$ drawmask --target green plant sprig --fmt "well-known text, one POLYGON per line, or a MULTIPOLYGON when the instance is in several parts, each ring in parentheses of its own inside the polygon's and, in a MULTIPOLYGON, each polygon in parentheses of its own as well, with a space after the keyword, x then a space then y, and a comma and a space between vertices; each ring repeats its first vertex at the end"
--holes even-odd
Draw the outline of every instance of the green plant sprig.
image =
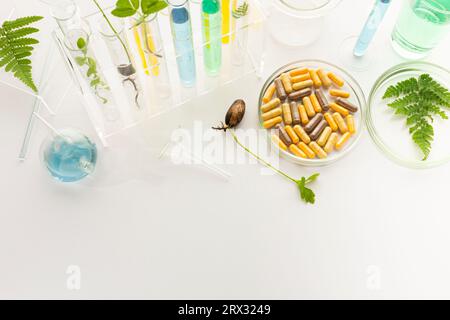
POLYGON ((80 66, 87 66, 86 76, 90 79, 90 85, 94 90, 97 97, 101 100, 104 105, 109 101, 99 93, 99 89, 104 89, 108 90, 109 88, 105 82, 101 78, 98 72, 97 65, 95 59, 89 56, 88 53, 87 43, 84 38, 80 37, 77 41, 77 45, 78 49, 82 52, 82 55, 75 58, 76 63, 80 66))
POLYGON ((39 93, 32 76, 32 63, 29 58, 32 54, 34 47, 40 41, 28 36, 37 32, 40 30, 29 25, 38 21, 44 18, 40 16, 29 16, 10 21, 5 21, 0 28, 0 68, 5 67, 5 72, 12 72, 14 76, 35 92, 35 93, 39 93))
POLYGON ((242 18, 248 14, 249 5, 247 1, 244 2, 244 3, 234 10, 232 12, 232 16, 236 19, 242 18))
POLYGON ((261 163, 267 167, 273 170, 277 173, 296 184, 300 194, 301 199, 305 202, 311 204, 315 204, 315 192, 306 186, 313 182, 316 181, 320 174, 316 173, 307 178, 303 177, 298 180, 292 177, 279 169, 278 169, 268 162, 260 157, 259 155, 251 151, 251 150, 241 143, 234 131, 235 130, 229 129, 229 133, 230 132, 235 142, 243 149, 255 158, 261 163))
POLYGON ((136 26, 142 23, 146 20, 149 15, 156 13, 162 10, 168 6, 167 2, 162 0, 119 0, 116 2, 116 6, 111 13, 115 16, 121 18, 131 17, 137 15, 137 21, 135 25, 136 26))
POLYGON ((450 92, 444 87, 436 81, 428 74, 423 74, 416 78, 411 78, 400 82, 395 85, 388 87, 382 99, 396 99, 387 105, 395 110, 395 115, 406 116, 406 123, 409 128, 409 131, 415 144, 419 147, 424 156, 422 160, 424 161, 428 159, 432 148, 432 143, 434 140, 434 129, 432 125, 435 115, 445 120, 449 119, 444 108, 450 109, 450 92))

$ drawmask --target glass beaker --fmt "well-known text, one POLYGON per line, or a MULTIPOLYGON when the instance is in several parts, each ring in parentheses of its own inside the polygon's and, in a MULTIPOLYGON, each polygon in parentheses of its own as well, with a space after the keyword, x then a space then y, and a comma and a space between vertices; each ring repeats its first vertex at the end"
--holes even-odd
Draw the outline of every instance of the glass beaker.
POLYGON ((450 0, 409 0, 405 1, 392 34, 392 45, 396 52, 402 56, 409 59, 418 59, 427 55, 431 50, 435 48, 450 30, 450 0))
POLYGON ((270 10, 270 16, 268 20, 269 29, 274 39, 284 44, 291 46, 303 46, 312 43, 318 38, 322 31, 325 16, 339 4, 341 0, 273 0, 272 6, 270 10))

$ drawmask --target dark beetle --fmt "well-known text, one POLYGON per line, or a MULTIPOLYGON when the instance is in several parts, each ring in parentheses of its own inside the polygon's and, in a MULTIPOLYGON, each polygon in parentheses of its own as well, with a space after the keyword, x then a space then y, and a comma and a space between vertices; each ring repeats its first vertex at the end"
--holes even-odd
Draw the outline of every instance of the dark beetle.
POLYGON ((227 129, 236 127, 242 120, 245 114, 245 110, 246 106, 245 101, 244 101, 240 99, 233 102, 233 103, 228 110, 226 114, 225 121, 225 125, 222 121, 220 127, 213 127, 213 129, 218 130, 222 130, 226 131, 227 129))

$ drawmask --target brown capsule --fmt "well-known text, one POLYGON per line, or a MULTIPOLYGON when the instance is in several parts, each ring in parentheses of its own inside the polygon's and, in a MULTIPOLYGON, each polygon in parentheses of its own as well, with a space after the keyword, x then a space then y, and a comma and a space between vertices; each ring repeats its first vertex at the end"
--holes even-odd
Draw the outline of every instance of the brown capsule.
POLYGON ((303 97, 310 96, 312 92, 311 88, 307 88, 305 89, 293 92, 290 94, 289 95, 289 99, 292 100, 299 100, 303 98, 303 97))
POLYGON ((316 127, 323 120, 324 120, 323 114, 319 114, 321 113, 317 114, 308 122, 308 123, 304 128, 307 133, 310 134, 316 127))
POLYGON ((318 139, 324 130, 328 125, 328 124, 326 120, 322 120, 315 128, 311 134, 310 133, 310 138, 315 141, 316 140, 318 139))
POLYGON ((281 79, 276 79, 274 82, 275 85, 278 98, 283 101, 284 100, 287 98, 287 95, 282 82, 281 79))
POLYGON ((240 99, 233 102, 233 103, 228 110, 226 114, 225 120, 225 124, 222 123, 221 127, 213 127, 213 129, 218 130, 222 130, 226 131, 227 129, 236 127, 242 120, 245 114, 246 105, 244 101, 240 99))
POLYGON ((290 146, 293 143, 290 137, 285 129, 285 128, 278 124, 276 127, 278 134, 278 135, 281 140, 286 146, 290 146))
POLYGON ((297 125, 301 123, 301 120, 297 104, 297 102, 293 101, 290 104, 292 119, 292 121, 293 125, 297 125))
POLYGON ((329 103, 326 97, 322 91, 320 90, 316 90, 315 93, 317 99, 320 105, 325 112, 329 110, 329 103))
POLYGON ((336 103, 340 106, 348 110, 353 113, 357 112, 358 111, 358 107, 355 105, 349 102, 348 101, 341 98, 337 98, 339 99, 336 99, 336 103))

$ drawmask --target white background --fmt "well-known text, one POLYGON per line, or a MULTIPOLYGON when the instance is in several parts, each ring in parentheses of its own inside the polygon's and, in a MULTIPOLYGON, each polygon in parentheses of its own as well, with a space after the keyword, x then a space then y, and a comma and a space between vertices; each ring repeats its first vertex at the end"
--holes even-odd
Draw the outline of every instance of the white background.
MULTIPOLYGON (((262 176, 258 165, 232 165, 225 167, 234 176, 227 182, 198 168, 173 167, 152 161, 142 148, 153 146, 151 129, 168 127, 179 119, 202 120, 206 128, 222 119, 229 103, 238 98, 245 98, 249 107, 241 128, 257 128, 257 99, 262 82, 253 77, 248 77, 213 94, 203 97, 167 116, 149 122, 137 132, 130 132, 116 140, 108 151, 102 149, 97 175, 79 184, 63 185, 50 179, 38 158, 39 145, 46 133, 42 125, 34 137, 29 159, 22 163, 16 160, 30 107, 30 101, 20 93, 0 84, 0 256, 0 298, 250 298, 450 298, 450 260, 448 251, 450 219, 448 188, 450 174, 449 165, 426 171, 409 170, 392 163, 381 154, 365 131, 357 148, 347 157, 326 168, 305 168, 283 161, 281 167, 295 177, 318 171, 322 175, 314 187, 318 202, 313 206, 301 203, 295 186, 278 176, 262 176), (71 264, 81 267, 81 290, 68 290, 66 270, 71 264)), ((338 44, 349 35, 357 34, 371 9, 373 0, 353 1, 345 0, 331 15, 325 30, 317 42, 305 48, 286 48, 268 39, 268 59, 264 76, 292 60, 311 58, 326 60, 339 65, 338 44)), ((384 70, 403 61, 391 49, 389 39, 402 1, 395 1, 375 39, 377 58, 367 72, 351 72, 361 84, 367 96, 374 81, 384 70)), ((93 131, 79 102, 75 100, 64 107, 70 118, 64 123, 54 123, 60 127, 75 122, 92 136, 93 131)), ((47 8, 38 1, 16 0, 20 14, 47 14, 47 8)), ((427 60, 450 68, 448 38, 427 60)), ((84 13, 93 9, 89 0, 78 1, 84 13)), ((43 22, 42 28, 47 37, 51 26, 43 22)), ((1 17, 7 15, 6 9, 0 9, 1 17)))

